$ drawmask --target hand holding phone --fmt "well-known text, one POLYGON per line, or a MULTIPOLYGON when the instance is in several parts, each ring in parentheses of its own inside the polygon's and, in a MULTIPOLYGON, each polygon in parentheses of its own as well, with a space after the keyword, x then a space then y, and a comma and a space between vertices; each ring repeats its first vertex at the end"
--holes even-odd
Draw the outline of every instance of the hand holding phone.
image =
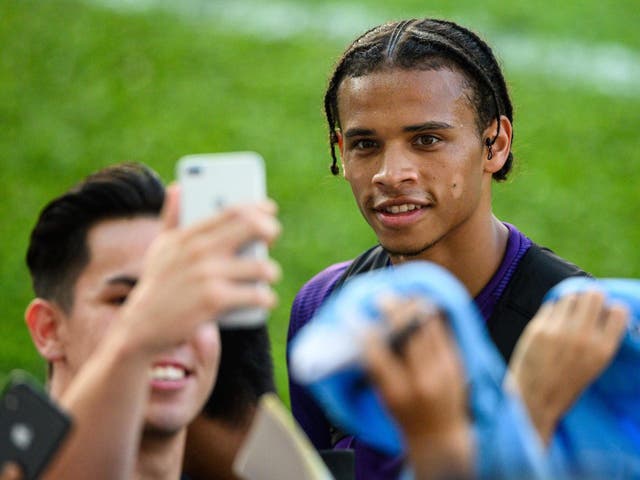
MULTIPOLYGON (((180 159, 177 166, 177 175, 181 188, 180 211, 180 225, 185 226, 218 213, 226 207, 239 204, 250 204, 266 199, 266 179, 264 162, 261 156, 253 152, 234 152, 228 153, 188 155, 180 159)), ((232 311, 218 318, 217 321, 221 328, 254 327, 266 323, 267 313, 264 309, 254 308, 247 308, 232 311)), ((264 258, 268 256, 266 244, 260 242, 251 242, 241 248, 238 254, 264 258)))
POLYGON ((36 386, 23 373, 17 372, 12 374, 9 382, 0 398, 0 468, 9 463, 16 463, 22 470, 24 479, 36 479, 46 466, 68 432, 71 425, 70 418, 58 408, 46 394, 36 386))

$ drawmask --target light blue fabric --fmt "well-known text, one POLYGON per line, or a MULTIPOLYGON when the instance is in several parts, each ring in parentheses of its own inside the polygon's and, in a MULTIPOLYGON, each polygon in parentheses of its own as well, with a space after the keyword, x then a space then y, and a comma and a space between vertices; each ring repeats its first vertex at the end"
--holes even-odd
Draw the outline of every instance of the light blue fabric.
POLYGON ((577 478, 640 479, 640 280, 570 278, 560 283, 547 294, 545 300, 554 301, 568 294, 596 289, 603 292, 608 302, 619 302, 627 305, 631 313, 629 324, 618 351, 608 368, 598 378, 581 396, 560 422, 550 447, 552 457, 556 463, 570 472, 577 478))
POLYGON ((481 316, 464 288, 449 272, 434 264, 423 262, 411 262, 395 268, 381 270, 361 275, 350 280, 326 302, 311 322, 298 333, 291 346, 292 366, 299 362, 307 367, 307 372, 325 372, 324 376, 299 374, 297 380, 307 384, 310 390, 336 425, 370 445, 391 454, 401 453, 404 448, 399 430, 367 380, 357 353, 363 337, 358 335, 359 328, 353 326, 362 323, 377 323, 382 321, 377 301, 386 293, 402 296, 421 296, 428 299, 446 313, 458 344, 467 377, 469 401, 476 447, 476 470, 480 478, 542 478, 548 476, 547 465, 538 436, 534 431, 520 401, 501 388, 506 367, 487 334, 481 316), (352 361, 341 365, 331 359, 332 352, 343 348, 339 345, 352 345, 356 353, 352 361))

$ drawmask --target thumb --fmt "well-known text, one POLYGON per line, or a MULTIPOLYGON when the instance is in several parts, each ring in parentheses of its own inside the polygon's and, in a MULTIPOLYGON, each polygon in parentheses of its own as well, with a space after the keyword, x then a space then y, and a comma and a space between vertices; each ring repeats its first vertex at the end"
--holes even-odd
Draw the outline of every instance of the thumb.
POLYGON ((179 224, 179 211, 180 189, 178 184, 172 183, 166 188, 165 198, 161 215, 164 229, 168 230, 176 228, 179 224))

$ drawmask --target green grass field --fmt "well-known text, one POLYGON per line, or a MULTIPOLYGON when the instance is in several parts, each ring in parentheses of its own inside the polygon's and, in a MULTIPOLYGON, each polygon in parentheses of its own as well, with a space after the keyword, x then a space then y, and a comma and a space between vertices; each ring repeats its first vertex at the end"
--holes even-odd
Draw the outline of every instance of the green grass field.
POLYGON ((358 213, 345 181, 331 177, 321 102, 328 73, 349 39, 367 27, 388 19, 427 15, 442 16, 462 22, 484 34, 503 61, 516 107, 515 136, 516 169, 509 182, 494 186, 496 215, 598 276, 640 277, 640 228, 638 224, 640 160, 640 40, 636 1, 512 2, 460 0, 453 6, 445 1, 393 1, 324 3, 318 1, 270 3, 185 1, 183 10, 115 8, 128 2, 97 2, 0 0, 0 155, 3 198, 0 204, 0 312, 0 374, 19 367, 42 377, 44 370, 25 329, 21 315, 32 295, 24 260, 28 234, 42 205, 88 173, 114 161, 133 160, 152 164, 168 182, 173 178, 175 160, 186 153, 256 149, 267 161, 269 194, 279 203, 284 232, 272 254, 283 266, 284 278, 277 287, 281 302, 270 321, 280 394, 287 399, 284 348, 289 307, 297 289, 312 275, 331 262, 352 258, 375 239, 358 213), (217 12, 237 12, 221 19, 217 12))

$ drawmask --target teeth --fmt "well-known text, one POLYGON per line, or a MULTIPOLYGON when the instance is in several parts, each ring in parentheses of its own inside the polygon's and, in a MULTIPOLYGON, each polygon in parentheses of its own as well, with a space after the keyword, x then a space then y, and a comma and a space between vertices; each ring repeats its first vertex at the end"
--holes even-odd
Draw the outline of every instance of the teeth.
POLYGON ((152 380, 169 381, 173 381, 182 379, 187 375, 184 369, 172 366, 155 366, 150 371, 150 377, 152 380))
POLYGON ((384 208, 386 212, 394 214, 400 213, 404 213, 408 211, 413 211, 413 210, 421 208, 419 205, 411 204, 404 204, 400 205, 395 205, 384 208))

